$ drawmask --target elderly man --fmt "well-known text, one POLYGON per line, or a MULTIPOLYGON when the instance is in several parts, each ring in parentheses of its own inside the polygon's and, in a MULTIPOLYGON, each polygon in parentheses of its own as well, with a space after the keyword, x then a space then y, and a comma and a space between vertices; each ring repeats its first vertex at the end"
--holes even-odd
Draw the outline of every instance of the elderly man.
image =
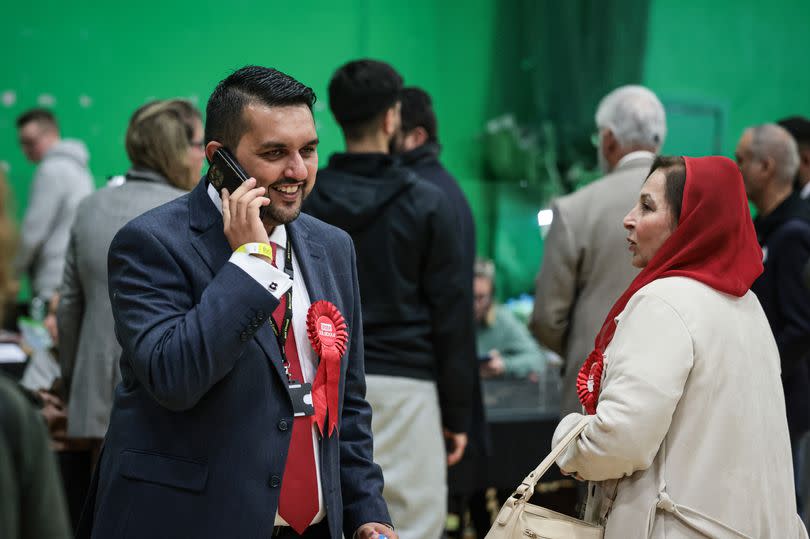
POLYGON ((740 139, 735 153, 744 181, 748 197, 759 212, 755 222, 758 238, 763 250, 764 271, 752 287, 762 305, 774 335, 782 363, 782 377, 785 395, 788 423, 794 454, 794 467, 798 479, 801 472, 801 462, 797 461, 799 440, 810 428, 810 371, 806 361, 810 347, 810 292, 804 284, 804 270, 810 259, 810 209, 793 187, 800 160, 796 142, 784 128, 773 123, 747 128, 740 139))
POLYGON ((663 144, 666 133, 665 109, 654 93, 642 86, 623 86, 610 93, 600 101, 595 117, 598 130, 598 159, 605 176, 577 192, 557 199, 552 206, 553 221, 545 242, 544 256, 536 285, 536 300, 530 323, 531 329, 540 342, 563 357, 564 365, 561 411, 562 415, 581 410, 575 387, 576 374, 593 346, 595 337, 608 310, 638 272, 628 263, 622 218, 631 207, 657 153, 663 144))

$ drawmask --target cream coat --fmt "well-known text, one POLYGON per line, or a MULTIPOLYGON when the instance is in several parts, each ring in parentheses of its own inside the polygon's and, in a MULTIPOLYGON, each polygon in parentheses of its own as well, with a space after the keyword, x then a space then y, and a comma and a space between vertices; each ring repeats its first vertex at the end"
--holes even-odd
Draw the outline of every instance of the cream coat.
MULTIPOLYGON (((728 537, 789 539, 808 536, 796 514, 791 457, 777 349, 767 321, 756 296, 750 292, 741 298, 726 295, 689 278, 675 277, 655 280, 636 293, 618 318, 617 330, 606 352, 602 388, 596 414, 576 442, 557 460, 562 470, 592 481, 586 516, 591 520, 605 521, 606 539, 728 537)), ((566 416, 555 431, 555 443, 583 417, 576 413, 566 416)))

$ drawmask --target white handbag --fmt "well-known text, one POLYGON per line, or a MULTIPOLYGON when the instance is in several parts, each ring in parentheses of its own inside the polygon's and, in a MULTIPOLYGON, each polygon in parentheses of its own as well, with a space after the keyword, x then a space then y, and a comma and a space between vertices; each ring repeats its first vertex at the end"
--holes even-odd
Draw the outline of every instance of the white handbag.
POLYGON ((527 476, 508 499, 500 510, 496 520, 484 539, 604 539, 604 528, 539 506, 528 503, 537 483, 567 447, 571 443, 576 439, 589 422, 587 415, 563 439, 541 463, 538 467, 527 476))

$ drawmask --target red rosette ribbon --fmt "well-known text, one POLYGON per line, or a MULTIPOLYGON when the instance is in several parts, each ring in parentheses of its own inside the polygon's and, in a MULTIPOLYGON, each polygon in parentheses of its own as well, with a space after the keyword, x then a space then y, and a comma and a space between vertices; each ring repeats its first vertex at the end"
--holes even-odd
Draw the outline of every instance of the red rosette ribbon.
POLYGON ((604 357, 601 351, 594 349, 589 355, 579 372, 577 378, 577 391, 580 401, 583 405, 587 414, 591 415, 595 414, 600 390, 604 361, 604 357))
POLYGON ((343 316, 334 304, 328 301, 321 300, 311 305, 307 314, 307 335, 314 350, 320 359, 312 389, 313 403, 315 410, 314 421, 322 435, 326 429, 326 422, 327 414, 329 422, 328 435, 329 437, 337 426, 339 398, 340 361, 345 351, 348 338, 347 325, 343 316))

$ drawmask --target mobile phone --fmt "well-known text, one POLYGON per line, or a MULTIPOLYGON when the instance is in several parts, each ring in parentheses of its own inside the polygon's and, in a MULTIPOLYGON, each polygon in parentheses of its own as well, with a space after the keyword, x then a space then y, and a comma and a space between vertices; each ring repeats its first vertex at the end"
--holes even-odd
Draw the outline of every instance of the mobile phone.
POLYGON ((223 188, 227 189, 229 193, 233 193, 240 185, 250 177, 244 170, 230 151, 226 147, 221 147, 214 152, 213 159, 208 172, 208 179, 220 195, 223 188))

